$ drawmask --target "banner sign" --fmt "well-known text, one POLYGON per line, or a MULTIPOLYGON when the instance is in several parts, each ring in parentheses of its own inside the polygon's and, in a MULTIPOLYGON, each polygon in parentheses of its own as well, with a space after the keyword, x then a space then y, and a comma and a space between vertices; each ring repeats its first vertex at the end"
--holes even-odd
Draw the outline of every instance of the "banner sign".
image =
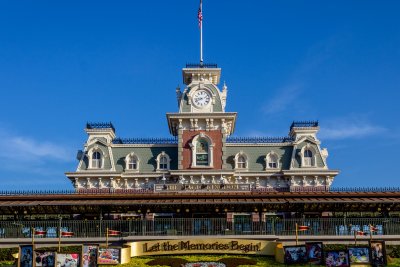
POLYGON ((269 255, 274 255, 275 242, 255 240, 245 240, 237 239, 239 240, 225 239, 194 239, 190 240, 177 240, 145 241, 128 243, 131 247, 131 257, 137 256, 148 255, 179 254, 207 253, 220 254, 246 254, 269 255))
POLYGON ((251 191, 251 185, 249 184, 155 184, 154 187, 154 191, 157 192, 175 192, 198 191, 203 192, 212 191, 249 191, 247 192, 251 191))

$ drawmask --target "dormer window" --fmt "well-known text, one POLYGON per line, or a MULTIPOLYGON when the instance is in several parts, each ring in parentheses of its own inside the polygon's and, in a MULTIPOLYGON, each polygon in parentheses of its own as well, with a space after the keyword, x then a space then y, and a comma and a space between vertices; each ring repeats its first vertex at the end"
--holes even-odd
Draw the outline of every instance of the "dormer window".
POLYGON ((305 145, 298 154, 301 158, 301 167, 316 167, 316 154, 317 156, 316 150, 314 147, 309 144, 305 145))
POLYGON ((102 166, 101 157, 101 153, 99 151, 95 151, 94 153, 93 151, 92 158, 92 168, 101 168, 102 166))
POLYGON ((104 168, 104 160, 105 156, 104 152, 99 146, 95 146, 88 151, 88 156, 89 164, 88 169, 100 169, 104 168))
POLYGON ((128 154, 125 159, 126 166, 126 170, 131 171, 138 171, 139 169, 139 159, 135 153, 133 152, 129 154, 128 154))
POLYGON ((136 158, 131 158, 129 161, 128 165, 128 169, 133 170, 137 169, 137 162, 136 158))
POLYGON ((266 157, 266 165, 267 169, 275 169, 279 168, 278 155, 274 152, 270 152, 266 157))
POLYGON ((239 169, 244 170, 248 169, 248 158, 246 154, 245 155, 242 151, 237 154, 236 153, 235 160, 235 169, 239 169))
POLYGON ((245 169, 247 165, 245 157, 241 155, 241 156, 238 157, 237 167, 240 169, 245 169))
POLYGON ((305 151, 304 149, 304 159, 303 157, 304 162, 304 166, 307 167, 314 166, 313 161, 313 154, 311 150, 310 149, 306 149, 305 151))
POLYGON ((156 160, 157 162, 157 169, 158 171, 162 171, 169 170, 170 168, 170 162, 171 160, 168 154, 167 154, 163 151, 158 155, 156 160))
POLYGON ((162 170, 168 170, 168 161, 166 157, 165 156, 161 156, 163 157, 160 157, 159 169, 162 170))

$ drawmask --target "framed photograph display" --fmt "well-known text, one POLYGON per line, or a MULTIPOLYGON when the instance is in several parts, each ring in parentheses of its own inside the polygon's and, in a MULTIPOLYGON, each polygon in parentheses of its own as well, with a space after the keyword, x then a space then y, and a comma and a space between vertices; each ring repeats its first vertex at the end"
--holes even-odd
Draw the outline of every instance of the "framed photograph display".
POLYGON ((297 264, 306 263, 308 262, 306 250, 306 246, 304 245, 300 245, 296 246, 284 246, 284 263, 287 264, 297 264))
POLYGON ((306 242, 305 247, 306 245, 306 252, 308 260, 309 263, 312 264, 321 265, 323 262, 323 243, 321 242, 306 242))
POLYGON ((348 247, 350 264, 369 264, 370 262, 370 256, 369 247, 348 247))
POLYGON ((53 251, 36 251, 35 249, 34 256, 34 266, 37 267, 55 267, 55 259, 56 253, 53 251))
POLYGON ((120 254, 121 256, 120 250, 121 252, 120 248, 103 248, 99 247, 98 249, 98 253, 97 264, 106 264, 115 265, 120 263, 120 254))
POLYGON ((348 252, 347 250, 333 250, 331 251, 326 251, 324 252, 325 266, 329 267, 338 266, 342 267, 346 267, 350 266, 348 252))
POLYGON ((94 244, 86 244, 82 246, 82 267, 97 267, 97 255, 99 246, 94 244))
POLYGON ((79 267, 80 265, 80 255, 76 253, 68 254, 57 253, 56 258, 56 267, 79 267))
POLYGON ((370 257, 371 265, 376 266, 383 266, 387 265, 386 255, 386 251, 385 242, 383 241, 375 241, 375 240, 369 242, 370 250, 370 257))
POLYGON ((20 246, 19 251, 18 267, 33 267, 33 249, 32 245, 27 245, 25 246, 20 246))

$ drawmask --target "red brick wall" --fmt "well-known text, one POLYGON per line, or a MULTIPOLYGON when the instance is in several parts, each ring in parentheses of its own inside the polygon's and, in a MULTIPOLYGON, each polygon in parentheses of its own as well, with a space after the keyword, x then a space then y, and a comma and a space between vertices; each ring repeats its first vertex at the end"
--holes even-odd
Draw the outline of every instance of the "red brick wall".
MULTIPOLYGON (((214 145, 213 150, 213 169, 222 169, 222 135, 221 131, 215 130, 213 131, 184 131, 182 136, 183 142, 183 160, 182 164, 184 169, 191 169, 192 159, 192 151, 190 145, 193 138, 202 132, 210 138, 211 138, 214 145)), ((209 169, 208 167, 203 169, 209 169)), ((194 168, 197 169, 202 169, 200 168, 194 168)))

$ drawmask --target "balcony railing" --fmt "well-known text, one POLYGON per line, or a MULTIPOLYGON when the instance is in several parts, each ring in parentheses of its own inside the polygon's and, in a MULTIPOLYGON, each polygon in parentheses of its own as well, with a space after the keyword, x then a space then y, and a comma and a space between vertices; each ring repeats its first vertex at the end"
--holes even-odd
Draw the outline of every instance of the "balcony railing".
POLYGON ((292 130, 292 128, 297 127, 303 128, 312 127, 318 127, 319 125, 318 121, 293 121, 293 123, 291 125, 290 130, 292 130))
POLYGON ((63 221, 59 220, 48 221, 0 221, 0 238, 30 238, 32 233, 32 227, 39 230, 48 232, 44 237, 49 238, 56 238, 59 232, 60 224, 62 231, 74 232, 74 237, 82 238, 91 237, 104 237, 107 228, 114 230, 121 231, 121 236, 172 236, 223 235, 265 235, 288 236, 295 235, 295 224, 309 226, 309 230, 299 232, 300 235, 325 236, 354 236, 354 231, 361 231, 369 233, 370 225, 374 225, 377 230, 373 235, 400 235, 400 218, 324 218, 302 219, 286 219, 270 218, 260 221, 253 221, 250 217, 230 220, 223 218, 168 218, 149 220, 140 219, 138 220, 74 220, 63 221))
POLYGON ((186 66, 186 68, 217 68, 217 64, 213 63, 187 63, 186 66))
POLYGON ((110 128, 111 129, 115 132, 115 129, 112 123, 110 122, 87 122, 86 127, 88 129, 106 129, 110 128))
POLYGON ((295 140, 291 137, 228 137, 226 141, 228 143, 282 143, 291 142, 295 140))
POLYGON ((116 138, 112 141, 113 143, 114 144, 177 144, 178 142, 177 138, 116 138))

